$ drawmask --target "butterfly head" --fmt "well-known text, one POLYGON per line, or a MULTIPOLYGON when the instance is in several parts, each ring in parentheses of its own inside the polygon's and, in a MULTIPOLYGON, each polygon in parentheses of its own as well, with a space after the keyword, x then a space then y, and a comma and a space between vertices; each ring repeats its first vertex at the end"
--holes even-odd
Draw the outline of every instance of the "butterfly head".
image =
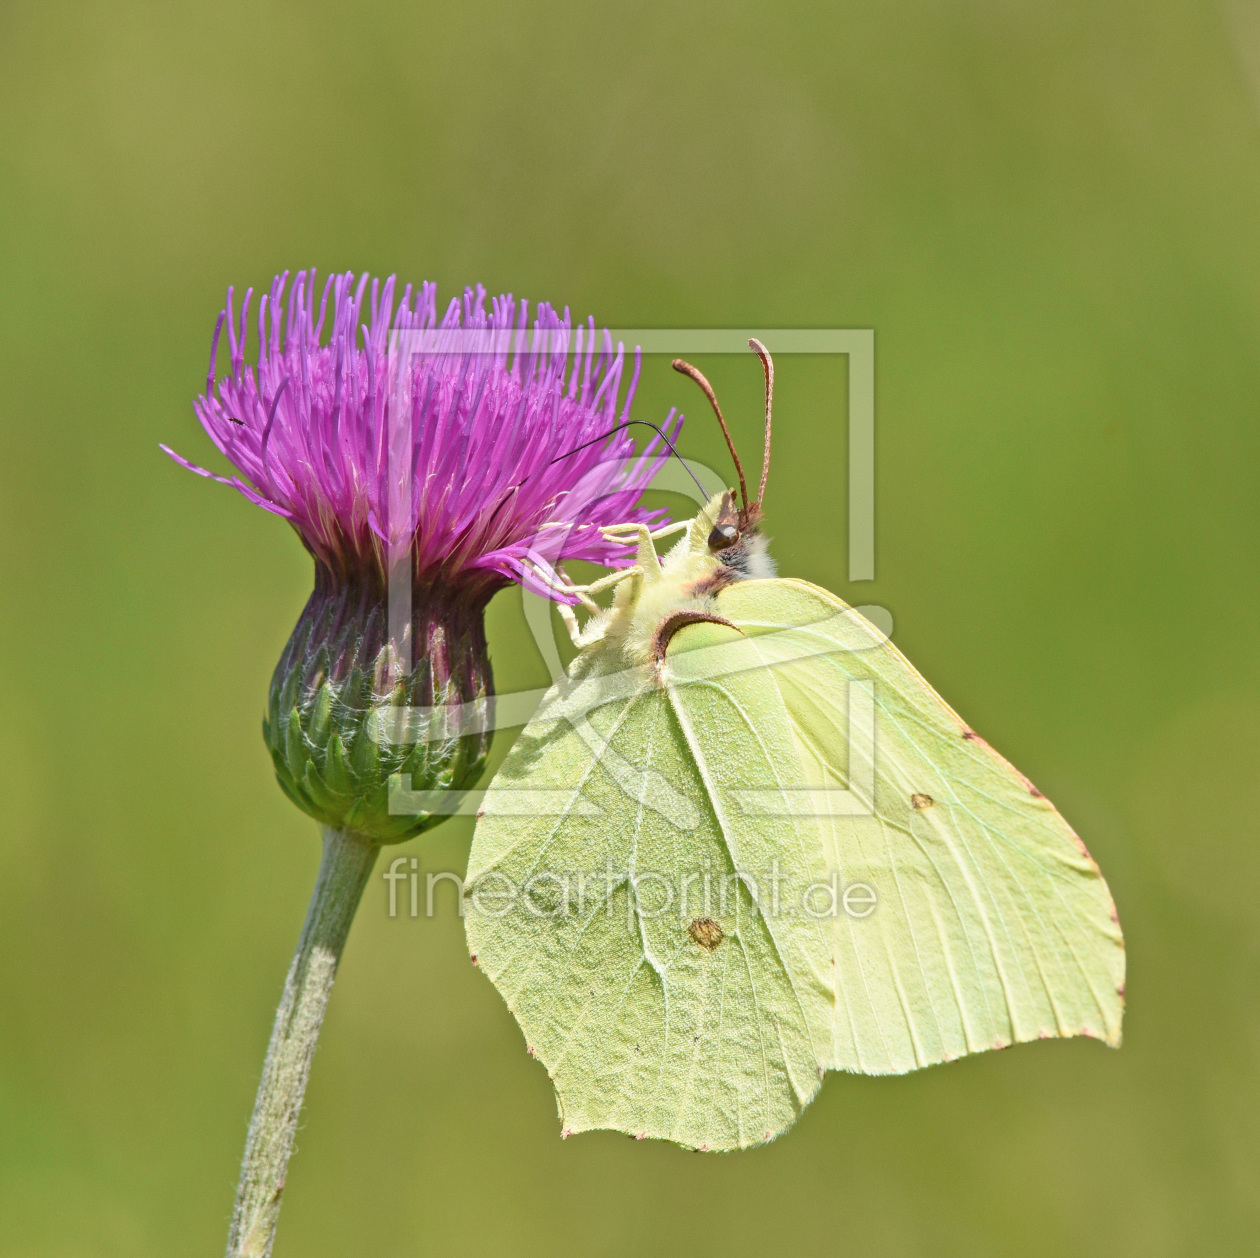
POLYGON ((739 544, 744 534, 748 531, 734 502, 734 492, 729 490, 720 496, 717 506, 716 520, 707 538, 707 545, 710 552, 719 558, 722 551, 727 551, 739 544))
POLYGON ((713 521, 704 543, 711 558, 717 562, 724 581, 752 578, 766 578, 775 576, 774 565, 767 552, 767 540, 760 528, 760 512, 756 503, 746 510, 737 506, 733 489, 715 496, 701 519, 703 524, 713 521))

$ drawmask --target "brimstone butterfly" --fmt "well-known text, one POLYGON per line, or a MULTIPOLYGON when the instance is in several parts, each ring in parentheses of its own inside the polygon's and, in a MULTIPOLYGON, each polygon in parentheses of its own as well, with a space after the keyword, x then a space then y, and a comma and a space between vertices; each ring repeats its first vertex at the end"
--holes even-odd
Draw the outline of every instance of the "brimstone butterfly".
MULTIPOLYGON (((814 1096, 826 1069, 889 1075, 1034 1038, 1087 1035, 1118 1045, 1123 1007, 1124 946, 1110 892, 1085 847, 1040 791, 968 728, 873 624, 821 587, 776 576, 758 528, 769 456, 773 366, 763 346, 752 341, 766 371, 766 449, 759 495, 751 504, 733 445, 742 501, 721 492, 693 520, 651 533, 639 524, 607 531, 637 544, 637 563, 588 586, 563 585, 591 614, 583 629, 568 606, 561 611, 580 651, 516 742, 488 790, 474 835, 468 870, 466 931, 473 958, 498 987, 556 1087, 564 1134, 601 1127, 713 1151, 749 1147, 780 1135, 814 1096), (682 529, 683 537, 660 559, 653 542, 682 529), (615 586, 612 607, 600 609, 591 595, 615 586)), ((727 433, 713 390, 695 368, 674 362, 703 387, 727 433)))

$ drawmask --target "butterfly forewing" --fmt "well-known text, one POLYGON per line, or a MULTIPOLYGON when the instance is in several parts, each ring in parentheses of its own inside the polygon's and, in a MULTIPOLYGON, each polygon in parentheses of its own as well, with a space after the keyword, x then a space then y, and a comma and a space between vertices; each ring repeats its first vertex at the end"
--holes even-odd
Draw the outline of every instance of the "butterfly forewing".
MULTIPOLYGON (((1084 1034, 1118 1043, 1123 1003, 1124 947, 1108 887, 1083 845, 1045 798, 965 725, 878 630, 832 595, 803 581, 775 580, 738 582, 718 596, 721 614, 747 633, 776 684, 794 732, 803 779, 813 789, 822 840, 841 895, 831 923, 837 994, 831 1067, 867 1073, 893 1073, 1032 1038, 1084 1034)), ((801 811, 788 800, 782 812, 801 811)))

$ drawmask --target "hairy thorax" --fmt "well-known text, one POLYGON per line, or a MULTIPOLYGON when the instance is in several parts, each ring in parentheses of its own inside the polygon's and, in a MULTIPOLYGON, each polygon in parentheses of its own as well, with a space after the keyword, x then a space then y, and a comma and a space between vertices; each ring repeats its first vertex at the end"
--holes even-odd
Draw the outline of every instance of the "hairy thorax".
POLYGON ((650 662, 653 637, 661 621, 676 611, 688 609, 716 614, 715 594, 730 580, 723 565, 712 556, 671 552, 664 560, 659 578, 634 580, 621 588, 610 612, 604 643, 605 647, 622 651, 629 665, 645 665, 650 662))
POLYGON ((717 556, 709 552, 699 553, 681 543, 663 558, 659 576, 646 576, 622 586, 608 614, 601 645, 622 652, 629 666, 646 665, 652 661, 654 640, 659 644, 658 632, 663 622, 679 611, 696 611, 718 618, 716 595, 725 587, 739 580, 774 577, 774 564, 766 552, 765 539, 757 535, 717 556))
POLYGON ((644 527, 639 536, 636 564, 614 580, 619 581, 611 607, 595 611, 581 630, 572 616, 570 630, 578 647, 591 656, 612 652, 621 656, 625 667, 648 666, 663 655, 673 628, 702 619, 721 620, 715 598, 724 587, 741 580, 774 578, 775 566, 767 551, 767 541, 755 526, 733 527, 740 518, 733 507, 731 491, 721 491, 715 495, 686 527, 683 537, 662 557, 655 550, 652 537, 644 527))

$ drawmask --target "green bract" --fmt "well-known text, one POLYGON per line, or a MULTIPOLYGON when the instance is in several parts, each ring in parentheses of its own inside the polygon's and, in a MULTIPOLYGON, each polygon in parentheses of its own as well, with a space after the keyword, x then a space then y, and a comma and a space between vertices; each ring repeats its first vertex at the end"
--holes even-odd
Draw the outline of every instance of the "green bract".
POLYGON ((382 585, 369 577, 336 584, 328 574, 317 570, 316 587, 273 674, 264 733, 281 787, 298 806, 321 823, 385 844, 406 840, 442 820, 446 814, 390 814, 390 777, 411 790, 459 791, 473 784, 485 765, 489 744, 489 720, 476 721, 480 732, 450 735, 442 720, 430 722, 412 738, 399 738, 390 711, 491 705, 492 679, 482 624, 482 603, 429 588, 416 590, 411 640, 420 644, 415 669, 405 673, 386 631, 386 602, 382 585))

